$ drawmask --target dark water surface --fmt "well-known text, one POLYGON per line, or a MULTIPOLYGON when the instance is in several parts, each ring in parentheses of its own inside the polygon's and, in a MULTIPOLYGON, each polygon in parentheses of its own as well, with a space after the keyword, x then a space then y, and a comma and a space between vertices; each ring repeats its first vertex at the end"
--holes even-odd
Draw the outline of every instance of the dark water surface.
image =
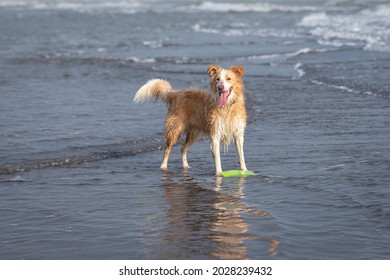
MULTIPOLYGON (((0 259, 390 259, 390 10, 388 1, 278 1, 260 2, 247 0, 239 3, 220 1, 88 1, 52 0, 12 1, 0 0, 0 259), (245 147, 247 166, 260 176, 243 178, 215 178, 213 162, 207 138, 197 142, 189 151, 190 171, 182 172, 179 146, 173 149, 168 172, 159 170, 164 142, 163 128, 165 105, 157 103, 134 105, 131 101, 137 89, 150 78, 165 78, 176 88, 194 86, 207 87, 208 79, 206 71, 208 63, 226 66, 243 64, 246 70, 245 81, 249 122, 246 132, 245 147)), ((221 156, 224 170, 238 168, 235 150, 233 146, 221 156)))

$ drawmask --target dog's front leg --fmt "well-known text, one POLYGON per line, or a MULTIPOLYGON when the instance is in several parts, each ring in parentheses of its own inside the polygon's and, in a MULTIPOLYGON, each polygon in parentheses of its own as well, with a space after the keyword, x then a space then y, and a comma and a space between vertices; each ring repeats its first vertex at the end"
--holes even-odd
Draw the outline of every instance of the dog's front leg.
POLYGON ((222 172, 221 162, 220 155, 220 142, 219 138, 215 138, 211 139, 211 144, 210 148, 214 158, 216 171, 216 176, 220 176, 220 175, 222 172))
POLYGON ((238 135, 234 136, 234 141, 236 146, 239 162, 241 170, 246 171, 247 169, 244 156, 244 152, 243 148, 244 138, 242 134, 240 135, 238 135))

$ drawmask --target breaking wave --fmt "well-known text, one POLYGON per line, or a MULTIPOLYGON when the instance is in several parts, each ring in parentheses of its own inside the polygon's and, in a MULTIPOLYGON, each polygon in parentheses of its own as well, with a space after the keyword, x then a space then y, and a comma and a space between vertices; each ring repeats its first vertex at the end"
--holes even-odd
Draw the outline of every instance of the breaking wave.
POLYGON ((313 6, 299 5, 295 6, 291 5, 283 5, 264 2, 262 3, 249 3, 251 4, 245 3, 218 3, 207 1, 205 1, 197 5, 192 5, 191 8, 195 11, 218 12, 224 12, 222 13, 231 12, 256 12, 260 13, 279 12, 294 12, 313 11, 317 11, 317 8, 313 6))
POLYGON ((147 1, 92 1, 88 0, 80 1, 66 1, 40 0, 36 1, 2 0, 0 2, 0 7, 6 8, 19 9, 42 10, 63 10, 74 11, 82 13, 114 13, 116 12, 132 14, 146 10, 149 6, 144 4, 147 1))
POLYGON ((390 52, 390 4, 384 4, 373 8, 365 9, 353 14, 337 14, 333 15, 326 12, 321 12, 313 13, 302 18, 296 25, 309 28, 309 33, 316 38, 320 44, 331 45, 337 47, 347 46, 354 47, 360 47, 367 50, 386 52, 390 52))
POLYGON ((317 7, 304 5, 285 5, 263 2, 265 3, 217 3, 209 1, 198 2, 196 1, 164 1, 158 2, 150 0, 137 1, 131 0, 124 0, 114 1, 116 0, 100 1, 84 0, 80 1, 72 0, 65 1, 57 0, 35 0, 31 1, 15 0, 0 0, 0 7, 6 8, 17 9, 44 10, 63 10, 74 11, 82 13, 109 13, 132 14, 149 11, 158 12, 172 12, 172 11, 193 13, 200 12, 256 12, 260 13, 279 12, 292 12, 317 11, 317 7))

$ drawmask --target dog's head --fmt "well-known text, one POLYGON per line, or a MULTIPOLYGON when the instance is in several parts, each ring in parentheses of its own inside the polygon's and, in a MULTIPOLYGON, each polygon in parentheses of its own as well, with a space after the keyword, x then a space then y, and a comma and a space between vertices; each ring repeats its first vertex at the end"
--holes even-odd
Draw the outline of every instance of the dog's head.
POLYGON ((238 96, 243 94, 243 86, 242 77, 244 74, 244 66, 233 66, 228 69, 224 69, 219 66, 209 65, 208 71, 210 78, 210 84, 211 92, 214 96, 218 107, 222 108, 223 107, 228 106, 234 103, 238 97, 238 96))

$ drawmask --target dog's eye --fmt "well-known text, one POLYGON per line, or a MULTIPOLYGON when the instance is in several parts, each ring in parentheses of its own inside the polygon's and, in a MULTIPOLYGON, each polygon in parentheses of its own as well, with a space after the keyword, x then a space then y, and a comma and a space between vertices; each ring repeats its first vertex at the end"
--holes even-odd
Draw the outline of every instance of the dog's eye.
POLYGON ((227 81, 230 81, 232 79, 229 77, 228 76, 227 81))
POLYGON ((220 80, 219 76, 217 79, 216 77, 216 81, 220 81, 220 80))

